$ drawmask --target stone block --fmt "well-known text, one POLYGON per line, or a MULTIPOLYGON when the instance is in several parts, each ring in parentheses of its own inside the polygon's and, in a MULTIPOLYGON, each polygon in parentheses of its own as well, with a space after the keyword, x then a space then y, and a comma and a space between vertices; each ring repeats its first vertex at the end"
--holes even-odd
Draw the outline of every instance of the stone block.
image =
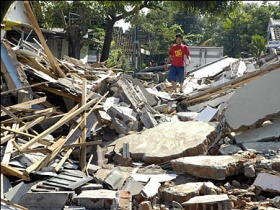
POLYGON ((258 78, 251 81, 245 85, 237 89, 234 94, 227 103, 229 103, 225 111, 225 116, 227 123, 232 130, 245 130, 250 126, 260 124, 264 121, 271 118, 276 115, 280 116, 279 115, 280 111, 279 103, 280 105, 280 84, 278 78, 280 78, 280 68, 278 68, 261 77, 258 78))
POLYGON ((253 184, 255 186, 261 189, 261 190, 273 193, 280 193, 280 176, 278 175, 274 175, 266 173, 259 173, 256 178, 253 184))
POLYGON ((21 197, 18 202, 18 204, 27 208, 30 210, 45 210, 62 209, 72 197, 75 193, 72 191, 59 191, 55 192, 28 192, 21 197))
POLYGON ((87 209, 110 209, 113 203, 114 202, 112 201, 117 199, 116 191, 115 191, 103 189, 101 190, 89 190, 81 192, 82 193, 72 199, 72 203, 76 205, 84 207, 87 209))
POLYGON ((131 210, 132 208, 132 197, 129 191, 120 190, 118 193, 119 200, 118 201, 118 205, 119 209, 124 210, 131 210))
POLYGON ((201 210, 206 209, 225 210, 230 210, 231 208, 230 201, 229 197, 225 194, 220 194, 222 195, 211 195, 197 196, 190 199, 182 204, 185 210, 201 210))
POLYGON ((224 180, 226 177, 239 174, 242 169, 243 164, 242 166, 241 162, 242 158, 234 156, 226 155, 211 156, 201 155, 202 156, 185 157, 176 159, 171 161, 172 167, 174 172, 181 173, 186 173, 191 175, 202 178, 220 180, 224 180))

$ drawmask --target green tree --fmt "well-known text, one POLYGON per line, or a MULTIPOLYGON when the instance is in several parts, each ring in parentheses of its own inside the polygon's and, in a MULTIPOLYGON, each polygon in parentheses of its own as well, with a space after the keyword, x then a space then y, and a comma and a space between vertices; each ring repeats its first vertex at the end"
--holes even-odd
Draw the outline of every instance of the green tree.
MULTIPOLYGON (((89 28, 92 29, 100 34, 102 34, 105 23, 102 17, 103 13, 101 13, 99 8, 99 4, 94 2, 84 1, 40 1, 40 11, 38 6, 33 7, 35 13, 38 19, 43 19, 43 26, 47 28, 57 28, 55 27, 63 28, 66 32, 66 36, 69 43, 69 56, 79 59, 80 57, 80 51, 83 45, 83 36, 87 33, 89 28), (40 15, 42 10, 43 16, 40 15)), ((100 37, 97 33, 93 34, 100 37)), ((33 6, 39 4, 33 4, 33 6)))
POLYGON ((162 60, 166 57, 166 53, 172 44, 174 44, 174 38, 176 33, 183 33, 182 28, 178 24, 174 24, 173 18, 177 8, 173 8, 173 6, 165 2, 160 4, 160 8, 151 10, 146 14, 139 15, 137 23, 141 29, 145 30, 149 35, 147 43, 143 44, 140 43, 142 48, 147 49, 150 53, 150 58, 158 62, 162 60), (163 7, 165 9, 159 9, 163 7))
POLYGON ((259 35, 256 35, 252 36, 252 42, 249 46, 250 50, 251 48, 251 52, 255 57, 259 58, 264 50, 265 50, 266 42, 265 38, 259 35))

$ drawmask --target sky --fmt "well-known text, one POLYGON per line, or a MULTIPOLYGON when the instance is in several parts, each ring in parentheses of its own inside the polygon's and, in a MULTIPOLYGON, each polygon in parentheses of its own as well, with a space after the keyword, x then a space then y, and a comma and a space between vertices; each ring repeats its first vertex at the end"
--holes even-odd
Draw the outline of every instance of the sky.
MULTIPOLYGON (((119 20, 121 21, 116 22, 115 26, 120 27, 122 27, 124 32, 130 27, 130 23, 125 23, 124 20, 119 20)), ((262 4, 262 1, 243 1, 243 3, 258 3, 259 5, 262 4)), ((268 3, 276 4, 280 1, 268 1, 268 3)), ((146 12, 150 9, 145 8, 143 9, 141 10, 145 12, 146 12)))

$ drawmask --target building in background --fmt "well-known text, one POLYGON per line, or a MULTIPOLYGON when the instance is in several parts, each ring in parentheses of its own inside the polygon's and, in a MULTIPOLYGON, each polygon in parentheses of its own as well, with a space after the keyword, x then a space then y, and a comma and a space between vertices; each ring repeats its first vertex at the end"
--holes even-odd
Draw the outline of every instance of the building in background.
POLYGON ((267 40, 268 48, 275 48, 275 49, 280 47, 280 20, 273 20, 271 17, 269 20, 267 31, 267 40))

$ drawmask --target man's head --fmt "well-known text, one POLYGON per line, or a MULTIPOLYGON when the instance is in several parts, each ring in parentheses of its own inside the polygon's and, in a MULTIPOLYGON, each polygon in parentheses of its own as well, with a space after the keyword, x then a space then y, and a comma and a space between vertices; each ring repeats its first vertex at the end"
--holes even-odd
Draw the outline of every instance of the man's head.
POLYGON ((183 35, 181 34, 176 34, 176 41, 177 45, 181 45, 183 40, 183 35))

